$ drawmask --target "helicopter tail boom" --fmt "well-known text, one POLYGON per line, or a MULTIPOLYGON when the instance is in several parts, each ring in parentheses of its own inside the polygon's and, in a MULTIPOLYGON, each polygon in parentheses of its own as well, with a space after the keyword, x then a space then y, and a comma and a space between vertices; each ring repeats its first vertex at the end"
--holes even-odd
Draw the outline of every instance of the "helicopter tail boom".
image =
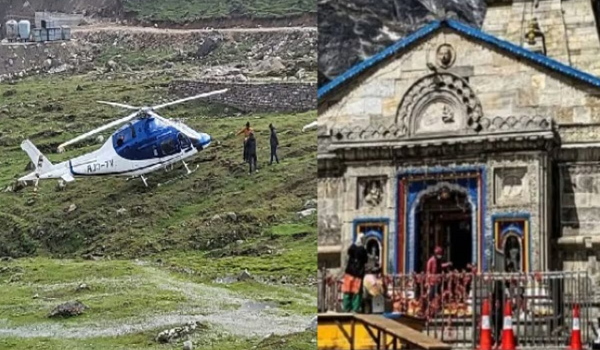
POLYGON ((36 169, 36 172, 41 173, 45 173, 50 171, 55 167, 37 148, 30 140, 24 140, 21 145, 22 150, 26 152, 34 165, 36 169))
POLYGON ((19 179, 21 181, 37 181, 40 179, 44 179, 55 178, 62 179, 67 182, 72 182, 74 179, 67 167, 62 166, 66 163, 62 163, 57 165, 52 164, 37 148, 30 140, 24 140, 21 145, 22 150, 26 152, 31 160, 35 167, 34 171, 19 179))

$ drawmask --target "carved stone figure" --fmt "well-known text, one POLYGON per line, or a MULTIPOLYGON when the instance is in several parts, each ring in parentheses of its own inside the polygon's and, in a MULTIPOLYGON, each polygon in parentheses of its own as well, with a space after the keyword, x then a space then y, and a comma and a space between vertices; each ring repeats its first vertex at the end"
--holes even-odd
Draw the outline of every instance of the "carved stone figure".
POLYGON ((362 206, 377 207, 382 203, 383 199, 383 181, 380 179, 370 179, 364 181, 363 188, 363 197, 362 206))
POLYGON ((447 44, 443 44, 438 47, 436 54, 437 63, 441 68, 445 69, 450 68, 454 64, 456 56, 454 49, 451 45, 447 44))
POLYGON ((505 261, 505 270, 513 270, 513 272, 521 271, 521 248, 520 243, 517 237, 512 235, 507 237, 505 241, 504 247, 505 261))

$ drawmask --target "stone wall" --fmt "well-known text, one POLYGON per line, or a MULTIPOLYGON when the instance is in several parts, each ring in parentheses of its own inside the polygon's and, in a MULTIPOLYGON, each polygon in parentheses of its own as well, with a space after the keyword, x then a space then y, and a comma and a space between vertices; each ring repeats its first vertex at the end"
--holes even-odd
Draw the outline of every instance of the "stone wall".
POLYGON ((236 83, 197 81, 175 81, 170 84, 170 90, 182 96, 189 96, 208 92, 216 90, 229 89, 228 93, 209 97, 207 101, 212 101, 236 108, 236 109, 249 112, 302 112, 312 110, 316 108, 316 83, 236 83))
POLYGON ((327 127, 337 126, 366 127, 370 125, 383 125, 388 126, 394 123, 401 102, 405 94, 417 80, 432 73, 425 63, 434 61, 436 48, 445 43, 452 45, 456 51, 456 62, 448 71, 467 80, 476 98, 480 101, 484 116, 498 116, 503 117, 527 115, 539 115, 552 118, 560 126, 570 126, 560 130, 563 143, 569 143, 587 141, 600 141, 600 130, 596 124, 600 122, 600 91, 586 86, 547 70, 516 59, 488 45, 482 45, 466 39, 446 29, 444 33, 439 33, 427 41, 421 43, 395 60, 381 65, 378 70, 354 82, 355 85, 346 87, 348 94, 341 93, 340 101, 330 108, 320 106, 320 122, 327 127))
MULTIPOLYGON (((560 61, 596 75, 600 75, 600 63, 597 58, 600 53, 600 41, 592 7, 592 2, 588 0, 574 0, 570 1, 554 0, 540 0, 537 8, 534 7, 534 1, 515 0, 511 3, 507 2, 488 8, 485 20, 482 29, 491 34, 519 45, 528 46, 525 36, 529 27, 529 23, 532 18, 537 18, 541 30, 545 35, 547 50, 547 55, 560 61)), ((542 42, 538 39, 538 43, 542 42)))

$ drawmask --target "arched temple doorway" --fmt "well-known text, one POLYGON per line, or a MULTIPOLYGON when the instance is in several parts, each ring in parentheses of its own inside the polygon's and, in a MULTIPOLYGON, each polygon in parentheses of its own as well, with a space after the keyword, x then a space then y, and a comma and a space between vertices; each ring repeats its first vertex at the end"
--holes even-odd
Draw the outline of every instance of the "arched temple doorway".
POLYGON ((436 246, 444 247, 444 260, 453 262, 453 268, 459 270, 466 269, 468 264, 472 264, 473 250, 472 234, 473 230, 472 209, 466 194, 443 186, 440 190, 423 195, 416 209, 415 220, 418 224, 417 229, 416 249, 417 255, 415 270, 420 272, 425 270, 426 263, 436 246))

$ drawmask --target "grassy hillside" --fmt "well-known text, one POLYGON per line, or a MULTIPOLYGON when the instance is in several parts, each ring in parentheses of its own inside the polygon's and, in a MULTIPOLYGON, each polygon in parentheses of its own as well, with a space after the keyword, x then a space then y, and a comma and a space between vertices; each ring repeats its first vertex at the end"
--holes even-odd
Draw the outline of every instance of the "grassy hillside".
POLYGON ((223 107, 194 102, 180 105, 161 112, 165 116, 184 119, 194 129, 211 134, 218 141, 190 163, 200 168, 188 177, 180 166, 169 172, 160 172, 149 177, 150 189, 139 180, 126 181, 122 178, 81 178, 60 192, 54 180, 42 181, 37 194, 31 186, 13 192, 3 190, 15 184, 15 179, 27 173, 29 159, 19 146, 23 139, 30 138, 52 162, 57 163, 98 148, 93 141, 69 148, 62 154, 55 153, 57 145, 93 128, 125 115, 124 111, 93 103, 97 100, 125 102, 136 105, 150 104, 175 99, 167 92, 168 77, 149 77, 136 80, 117 77, 99 79, 92 75, 69 77, 30 78, 13 85, 0 84, 0 257, 9 256, 16 260, 0 259, 0 281, 4 292, 0 298, 0 349, 181 349, 184 338, 170 345, 158 345, 154 339, 157 333, 189 319, 200 320, 207 326, 191 338, 198 348, 226 350, 257 347, 263 349, 304 349, 314 344, 314 333, 308 332, 262 339, 275 323, 280 331, 303 329, 314 313, 315 293, 307 284, 316 273, 316 217, 299 218, 297 214, 316 194, 316 145, 314 133, 301 134, 301 127, 317 118, 315 112, 295 115, 276 114, 239 116, 223 107), (258 135, 259 172, 250 176, 241 160, 241 139, 232 135, 250 120, 258 135), (55 305, 75 298, 89 307, 85 314, 73 319, 48 319, 47 314, 55 305), (269 122, 277 125, 281 144, 279 165, 267 166, 269 122), (245 270, 257 278, 246 282, 220 283, 221 278, 236 275, 245 270), (261 311, 253 310, 257 306, 270 308, 261 311))
MULTIPOLYGON (((181 176, 185 171, 177 168, 172 172, 160 172, 150 178, 151 188, 146 188, 140 180, 128 182, 121 178, 101 178, 83 179, 68 185, 66 191, 56 191, 56 181, 41 182, 39 194, 28 188, 15 192, 0 192, 0 255, 17 257, 44 254, 56 257, 69 257, 90 254, 115 258, 132 258, 151 255, 176 255, 178 260, 187 260, 186 253, 204 252, 212 259, 210 265, 219 270, 225 260, 240 269, 250 261, 268 272, 272 265, 269 259, 282 259, 282 264, 276 269, 290 267, 289 272, 297 276, 310 276, 315 268, 316 227, 315 218, 297 219, 296 212, 302 210, 305 202, 316 197, 316 144, 313 135, 300 133, 301 126, 315 119, 315 113, 295 115, 256 115, 238 118, 227 117, 221 108, 193 102, 162 112, 167 116, 186 119, 187 123, 198 130, 208 132, 219 141, 192 162, 192 166, 199 165, 199 169, 188 177, 172 180, 181 176), (249 176, 246 165, 241 162, 241 138, 232 136, 248 119, 258 132, 259 173, 249 176), (268 123, 276 124, 280 135, 282 164, 270 167, 266 165, 268 154, 268 123), (242 264, 235 261, 240 258, 248 258, 242 264), (73 212, 67 210, 73 205, 77 207, 73 212), (263 256, 269 263, 261 263, 263 256), (159 188, 156 183, 167 183, 159 188)), ((124 101, 137 105, 173 99, 167 92, 165 81, 153 79, 134 83, 126 80, 98 80, 85 76, 68 78, 30 79, 14 85, 1 85, 0 126, 0 185, 3 189, 25 173, 29 159, 19 146, 22 139, 29 138, 55 163, 95 149, 98 144, 69 149, 65 154, 53 154, 58 144, 123 115, 123 111, 94 103, 95 100, 124 101)))
POLYGON ((316 2, 309 0, 190 0, 172 0, 168 1, 152 0, 123 0, 124 11, 135 13, 138 19, 154 21, 161 21, 180 22, 209 19, 244 17, 249 18, 273 18, 302 15, 308 13, 316 13, 316 2))

